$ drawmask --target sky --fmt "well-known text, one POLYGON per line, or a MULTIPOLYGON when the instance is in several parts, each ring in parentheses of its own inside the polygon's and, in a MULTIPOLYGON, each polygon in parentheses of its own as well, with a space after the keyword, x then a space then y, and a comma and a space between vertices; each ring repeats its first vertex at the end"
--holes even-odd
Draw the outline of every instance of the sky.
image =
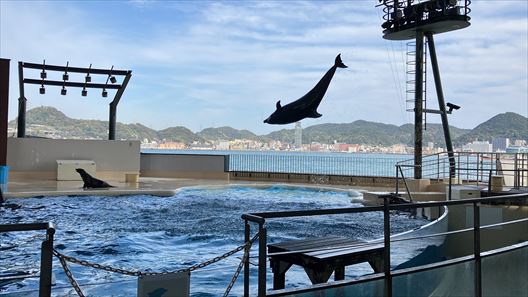
MULTIPOLYGON (((9 120, 17 118, 19 90, 17 61, 40 63, 45 59, 47 64, 86 67, 132 70, 132 77, 118 106, 117 121, 125 123, 140 123, 157 130, 175 126, 184 126, 196 132, 209 127, 229 126, 239 129, 247 129, 260 135, 285 128, 292 129, 294 124, 280 126, 264 124, 263 120, 275 110, 275 102, 280 99, 283 106, 299 98, 311 89, 333 64, 336 55, 341 53, 343 62, 350 68, 338 69, 318 110, 322 118, 302 120, 302 127, 325 123, 346 123, 363 120, 399 125, 413 123, 414 115, 406 110, 406 61, 407 41, 387 41, 382 38, 382 12, 377 0, 328 1, 171 1, 136 0, 132 1, 44 1, 0 0, 0 57, 11 59, 9 110, 9 120)), ((528 0, 472 0, 471 27, 434 36, 446 101, 461 105, 461 109, 449 116, 450 125, 471 129, 499 113, 512 112, 528 117, 528 0)), ((89 89, 87 97, 81 97, 81 89, 70 89, 67 96, 60 96, 60 87, 47 87, 45 96, 39 94, 37 85, 25 85, 28 109, 43 106, 53 106, 72 118, 108 120, 108 105, 116 92, 110 91, 108 98, 102 98, 99 90, 89 89)), ((432 73, 428 70, 428 109, 438 109, 432 73)), ((25 78, 39 78, 39 71, 25 70, 25 78)), ((440 123, 440 116, 431 114, 426 119, 431 123, 440 123)), ((94 77, 94 82, 103 82, 107 77, 94 77)))

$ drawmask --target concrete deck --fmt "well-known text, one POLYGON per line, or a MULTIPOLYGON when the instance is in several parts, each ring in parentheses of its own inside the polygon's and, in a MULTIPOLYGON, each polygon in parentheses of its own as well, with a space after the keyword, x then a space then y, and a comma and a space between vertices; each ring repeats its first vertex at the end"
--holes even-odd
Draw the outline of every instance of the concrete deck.
MULTIPOLYGON (((146 194, 161 196, 173 196, 178 189, 183 187, 202 186, 249 185, 262 185, 283 184, 285 183, 278 183, 247 181, 242 181, 238 180, 234 181, 209 179, 175 178, 160 178, 140 177, 138 183, 128 183, 109 180, 107 182, 116 188, 104 189, 82 189, 83 181, 30 180, 10 180, 3 194, 6 199, 13 198, 43 196, 82 195, 123 195, 146 194)), ((376 190, 377 191, 388 191, 393 190, 388 188, 332 185, 320 184, 297 184, 289 183, 286 185, 321 187, 334 189, 355 190, 361 192, 376 190)))

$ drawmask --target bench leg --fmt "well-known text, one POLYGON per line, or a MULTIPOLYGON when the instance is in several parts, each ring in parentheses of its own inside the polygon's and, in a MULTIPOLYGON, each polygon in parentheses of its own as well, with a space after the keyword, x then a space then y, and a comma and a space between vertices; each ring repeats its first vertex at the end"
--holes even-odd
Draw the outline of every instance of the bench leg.
POLYGON ((334 274, 334 279, 335 281, 344 280, 345 274, 345 267, 343 266, 336 268, 334 274))
POLYGON ((273 274, 273 290, 284 289, 285 287, 285 274, 287 271, 292 265, 291 263, 284 262, 279 260, 275 260, 271 259, 270 262, 273 274))
POLYGON ((317 265, 312 267, 304 267, 305 272, 306 272, 312 283, 313 284, 326 283, 330 277, 334 270, 334 269, 330 267, 327 265, 317 265))
POLYGON ((379 258, 375 260, 371 260, 369 261, 368 262, 373 269, 375 273, 380 273, 384 271, 384 263, 383 258, 379 258))

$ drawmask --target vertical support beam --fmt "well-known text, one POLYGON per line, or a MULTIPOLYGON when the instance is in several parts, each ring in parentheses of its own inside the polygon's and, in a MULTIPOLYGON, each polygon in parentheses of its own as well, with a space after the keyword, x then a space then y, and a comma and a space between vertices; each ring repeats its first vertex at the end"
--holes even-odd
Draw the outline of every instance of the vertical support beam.
POLYGON ((265 227, 264 228, 264 223, 259 223, 259 252, 258 275, 258 297, 266 297, 266 281, 267 259, 267 231, 265 227))
MULTIPOLYGON (((249 297, 250 273, 250 269, 249 264, 250 255, 248 250, 251 248, 247 246, 246 249, 248 256, 245 261, 244 264, 244 297, 249 297)), ((246 219, 245 222, 245 237, 244 235, 245 240, 244 241, 245 243, 249 242, 250 238, 250 227, 249 223, 246 219)))
POLYGON ((7 165, 7 137, 8 115, 9 93, 9 81, 10 59, 0 59, 0 166, 4 166, 7 165))
POLYGON ((120 89, 117 92, 114 98, 114 99, 110 104, 109 125, 109 140, 115 140, 116 132, 116 120, 117 106, 124 92, 131 77, 131 70, 130 72, 129 70, 124 79, 120 89))
POLYGON ((53 240, 55 229, 49 228, 47 229, 46 240, 42 241, 41 252, 40 274, 39 287, 39 297, 47 297, 51 296, 52 275, 53 240))
POLYGON ((480 209, 478 203, 473 203, 474 223, 474 253, 475 265, 474 270, 475 268, 474 274, 475 280, 474 284, 475 288, 475 296, 478 297, 482 296, 481 275, 481 261, 480 250, 481 252, 480 243, 480 209))
POLYGON ((431 32, 427 32, 426 36, 428 40, 429 49, 435 84, 438 100, 439 107, 443 129, 449 161, 449 168, 450 176, 453 177, 455 176, 455 161, 449 127, 446 108, 443 91, 438 63, 433 35, 431 32))
POLYGON ((116 118, 117 108, 117 104, 114 104, 114 102, 111 102, 109 105, 109 140, 115 140, 116 128, 116 118))
POLYGON ((17 131, 17 137, 19 138, 23 138, 25 137, 26 115, 26 104, 27 100, 25 97, 23 77, 23 62, 19 62, 18 64, 19 76, 19 88, 20 94, 19 101, 17 131))
POLYGON ((421 31, 416 31, 416 48, 415 50, 416 54, 415 77, 415 105, 414 109, 415 115, 415 133, 414 156, 414 179, 422 179, 422 148, 423 116, 423 79, 424 65, 423 61, 424 53, 424 33, 421 31))
POLYGON ((390 211, 389 209, 390 195, 384 195, 383 198, 384 199, 383 203, 384 209, 383 207, 384 229, 384 248, 383 259, 385 278, 385 289, 384 296, 388 297, 392 297, 392 279, 390 267, 390 211))

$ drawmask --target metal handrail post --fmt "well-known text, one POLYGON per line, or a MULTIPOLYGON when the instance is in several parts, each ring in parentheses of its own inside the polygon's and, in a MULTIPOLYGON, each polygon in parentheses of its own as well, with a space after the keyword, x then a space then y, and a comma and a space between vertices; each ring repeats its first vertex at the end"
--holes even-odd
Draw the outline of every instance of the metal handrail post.
POLYGON ((392 295, 392 282, 390 266, 390 222, 389 199, 390 196, 384 196, 384 207, 383 211, 384 223, 384 251, 383 258, 385 278, 385 292, 384 296, 391 297, 392 295))
POLYGON ((474 277, 475 277, 474 283, 475 287, 475 296, 478 297, 482 296, 481 275, 481 267, 480 244, 480 214, 479 203, 473 203, 474 221, 474 245, 475 273, 474 277))
POLYGON ((55 230, 52 225, 48 227, 46 234, 46 239, 42 242, 41 249, 40 273, 39 288, 39 297, 47 297, 51 296, 52 277, 52 273, 53 241, 55 230))
POLYGON ((397 165, 395 166, 396 170, 396 195, 400 194, 399 193, 399 171, 398 169, 400 165, 397 165))
MULTIPOLYGON (((250 269, 249 264, 250 254, 249 256, 250 251, 250 247, 248 244, 245 249, 245 253, 248 255, 245 260, 244 263, 244 293, 243 297, 249 297, 250 276, 250 269)), ((245 225, 245 230, 244 243, 248 243, 250 239, 250 226, 248 221, 244 219, 245 225)))
POLYGON ((267 251, 267 231, 265 227, 264 228, 264 223, 259 223, 259 252, 258 275, 258 297, 266 297, 266 285, 267 251))

